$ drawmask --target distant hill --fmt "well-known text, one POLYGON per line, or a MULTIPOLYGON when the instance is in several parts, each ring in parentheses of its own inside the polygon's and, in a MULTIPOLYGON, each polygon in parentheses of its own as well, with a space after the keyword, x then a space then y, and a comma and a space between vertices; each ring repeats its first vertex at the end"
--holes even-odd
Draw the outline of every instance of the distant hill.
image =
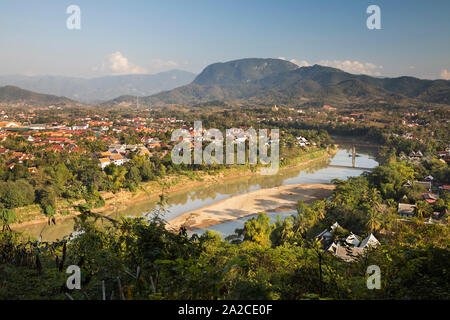
POLYGON ((60 97, 52 95, 42 94, 26 90, 13 86, 5 86, 0 88, 0 103, 15 104, 23 104, 37 106, 46 106, 53 105, 57 106, 72 105, 79 105, 79 103, 64 97, 60 97))
MULTIPOLYGON (((330 104, 343 105, 359 103, 385 103, 403 105, 430 103, 450 104, 450 81, 440 80, 423 80, 411 77, 387 78, 378 78, 365 75, 359 75, 351 74, 335 68, 316 65, 308 67, 300 67, 287 61, 276 59, 243 59, 222 63, 216 63, 206 67, 190 84, 140 99, 142 104, 151 105, 178 104, 195 104, 215 100, 244 103, 254 103, 301 104, 308 101, 319 101, 330 104)), ((123 96, 105 103, 115 105, 122 103, 130 103, 136 99, 132 96, 123 96)))
POLYGON ((250 58, 221 63, 215 63, 208 66, 197 76, 193 82, 193 84, 208 86, 221 86, 226 85, 245 84, 271 76, 297 69, 297 65, 290 62, 278 59, 267 59, 250 58))
POLYGON ((165 90, 169 90, 192 82, 195 78, 195 74, 189 72, 178 70, 172 70, 170 71, 155 74, 129 75, 108 76, 89 79, 72 77, 52 76, 0 76, 0 85, 11 85, 41 93, 67 97, 85 103, 96 103, 112 99, 122 95, 145 96, 151 95, 165 90))

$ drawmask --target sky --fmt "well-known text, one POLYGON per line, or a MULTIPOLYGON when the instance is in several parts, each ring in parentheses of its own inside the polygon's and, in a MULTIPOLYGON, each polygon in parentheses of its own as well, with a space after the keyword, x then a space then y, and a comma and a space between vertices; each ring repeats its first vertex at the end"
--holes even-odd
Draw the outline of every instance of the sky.
POLYGON ((250 57, 287 59, 301 66, 319 64, 337 67, 348 72, 390 77, 406 75, 429 79, 450 79, 450 0, 370 0, 271 0, 162 0, 158 1, 146 0, 44 0, 38 1, 0 0, 0 75, 57 75, 81 77, 96 77, 108 75, 152 73, 176 69, 198 73, 209 64, 250 57), (370 30, 365 23, 370 15, 366 11, 369 5, 378 5, 381 13, 381 29, 370 30), (79 30, 68 30, 66 22, 70 15, 66 12, 69 5, 77 5, 81 10, 79 30))

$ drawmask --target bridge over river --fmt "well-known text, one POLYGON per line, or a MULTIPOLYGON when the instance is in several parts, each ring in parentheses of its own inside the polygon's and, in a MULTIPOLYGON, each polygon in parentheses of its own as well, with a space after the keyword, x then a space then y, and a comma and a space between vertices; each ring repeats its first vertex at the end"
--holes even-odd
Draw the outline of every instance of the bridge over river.
POLYGON ((362 170, 371 171, 374 169, 372 168, 368 168, 352 166, 336 165, 328 165, 328 167, 333 168, 338 168, 349 169, 362 170))
POLYGON ((369 171, 373 170, 373 168, 359 167, 356 163, 357 156, 356 151, 356 146, 360 146, 357 144, 353 144, 351 149, 352 165, 350 166, 346 165, 330 164, 329 167, 336 168, 353 169, 360 170, 364 170, 369 171))
MULTIPOLYGON (((374 158, 376 151, 369 152, 369 148, 356 145, 353 149, 351 142, 346 145, 342 144, 335 155, 327 161, 317 163, 305 168, 301 167, 281 170, 275 175, 248 175, 239 178, 201 184, 195 187, 191 187, 170 193, 168 198, 166 219, 170 220, 185 213, 200 209, 231 197, 262 189, 268 189, 286 185, 307 184, 329 184, 334 179, 344 180, 353 176, 359 176, 362 172, 378 165, 374 158)), ((72 233, 74 229, 74 219, 57 218, 57 225, 38 224, 26 225, 17 228, 17 230, 25 231, 37 239, 40 235, 42 241, 54 241, 72 233)), ((119 210, 111 209, 108 213, 114 218, 130 216, 141 216, 157 208, 158 197, 150 197, 142 201, 133 201, 128 205, 119 201, 115 206, 124 206, 119 210)), ((234 233, 235 228, 242 228, 244 220, 235 220, 235 221, 223 224, 229 227, 219 226, 215 229, 226 235, 234 233)), ((275 222, 276 216, 280 212, 274 212, 272 216, 275 222)))

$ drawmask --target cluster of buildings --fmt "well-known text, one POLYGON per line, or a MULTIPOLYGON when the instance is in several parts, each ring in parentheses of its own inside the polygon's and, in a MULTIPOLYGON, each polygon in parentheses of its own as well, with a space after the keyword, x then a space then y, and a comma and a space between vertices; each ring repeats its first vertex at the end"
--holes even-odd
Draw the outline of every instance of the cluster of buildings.
MULTIPOLYGON (((365 121, 364 113, 351 113, 347 115, 341 114, 336 114, 337 108, 328 105, 324 105, 323 108, 318 109, 313 111, 309 110, 307 113, 303 109, 289 108, 287 109, 293 112, 297 112, 298 115, 294 116, 290 115, 284 115, 280 114, 276 116, 266 117, 257 117, 256 119, 258 123, 265 121, 285 121, 289 122, 298 121, 313 121, 324 124, 331 123, 335 124, 337 123, 344 124, 350 122, 361 121, 365 121)), ((275 106, 270 110, 279 112, 279 107, 275 106)))
POLYGON ((116 144, 111 144, 106 152, 101 152, 99 155, 99 162, 102 169, 106 168, 108 165, 113 164, 117 166, 120 166, 129 161, 128 155, 133 152, 144 156, 152 156, 149 150, 143 145, 138 145, 116 144))
MULTIPOLYGON (((429 156, 425 156, 420 150, 416 151, 412 150, 409 154, 401 154, 399 158, 402 160, 408 161, 412 162, 417 163, 423 160, 429 160, 432 158, 429 156)), ((439 159, 444 162, 449 163, 450 163, 450 146, 448 146, 442 151, 438 151, 436 155, 438 159, 439 159)))
POLYGON ((301 136, 297 137, 296 136, 297 144, 298 146, 303 147, 310 145, 310 142, 305 138, 301 136))
POLYGON ((446 162, 446 163, 450 163, 450 145, 446 147, 445 150, 439 151, 438 150, 437 157, 440 159, 446 162))
POLYGON ((329 229, 325 229, 315 237, 322 243, 323 248, 337 257, 345 261, 349 262, 355 260, 359 256, 364 255, 367 250, 372 247, 376 247, 380 244, 376 237, 372 234, 363 239, 356 235, 351 232, 349 235, 343 238, 337 238, 336 240, 335 232, 337 228, 341 228, 339 224, 336 221, 329 229))
MULTIPOLYGON (((23 163, 34 158, 32 154, 19 153, 9 150, 2 144, 10 137, 22 137, 32 146, 31 150, 42 150, 58 152, 87 152, 79 145, 83 145, 80 141, 99 141, 109 146, 107 151, 91 156, 98 157, 100 166, 104 168, 110 164, 122 165, 128 161, 127 157, 131 151, 139 154, 152 156, 151 150, 158 152, 165 147, 170 149, 171 145, 162 143, 156 136, 179 126, 185 121, 173 118, 161 118, 125 117, 112 120, 108 118, 95 115, 48 123, 32 123, 39 116, 33 112, 27 112, 13 115, 9 115, 4 111, 0 111, 0 153, 6 160, 9 168, 13 169, 16 164, 23 163), (135 131, 140 137, 140 143, 136 145, 121 145, 117 133, 135 131)), ((29 167, 29 171, 34 173, 38 170, 34 167, 29 167)), ((162 150, 163 156, 168 150, 162 150)))
MULTIPOLYGON (((428 176, 422 181, 407 181, 401 186, 408 188, 415 186, 420 186, 426 191, 422 193, 422 200, 430 204, 435 203, 440 197, 439 193, 435 193, 432 189, 434 177, 428 176)), ((416 204, 404 203, 399 202, 398 207, 397 211, 400 216, 405 218, 409 218, 417 216, 417 208, 416 204)), ((436 211, 432 213, 432 214, 426 223, 436 223, 444 220, 444 218, 448 216, 448 210, 443 210, 440 212, 436 211)), ((441 185, 434 189, 440 192, 446 192, 450 191, 450 185, 441 185)), ((405 202, 407 199, 406 194, 403 198, 405 202)))

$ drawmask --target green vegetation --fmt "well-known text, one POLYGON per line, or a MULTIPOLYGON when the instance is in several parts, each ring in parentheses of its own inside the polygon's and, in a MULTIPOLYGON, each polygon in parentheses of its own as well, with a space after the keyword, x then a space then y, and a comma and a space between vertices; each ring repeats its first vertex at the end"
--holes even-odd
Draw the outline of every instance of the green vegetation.
POLYGON ((80 103, 63 97, 53 96, 55 95, 42 94, 31 91, 26 90, 13 86, 4 86, 0 88, 0 101, 3 103, 23 103, 37 106, 48 105, 76 105, 80 103))
MULTIPOLYGON (((105 204, 100 192, 111 192, 116 193, 124 189, 135 193, 141 186, 141 182, 158 181, 169 176, 187 176, 193 179, 198 179, 201 173, 214 175, 236 165, 174 165, 169 152, 172 145, 170 139, 171 135, 169 129, 153 135, 161 141, 162 146, 155 150, 154 155, 142 155, 132 151, 128 156, 128 162, 120 166, 112 164, 102 170, 98 161, 99 152, 107 150, 107 144, 99 139, 93 140, 85 139, 82 135, 77 142, 79 151, 65 150, 58 152, 44 148, 27 140, 25 135, 9 135, 1 145, 12 153, 23 153, 30 156, 22 161, 9 159, 8 153, 0 156, 0 208, 13 209, 37 203, 45 215, 50 218, 67 209, 61 208, 60 203, 84 202, 88 208, 98 208, 105 204), (36 172, 30 172, 27 168, 36 168, 36 172)), ((325 147, 331 140, 326 131, 288 129, 280 135, 283 142, 280 147, 281 166, 288 166, 326 155, 325 147), (302 135, 316 145, 301 149, 295 144, 297 135, 302 135)), ((112 133, 112 137, 124 144, 139 144, 147 133, 127 130, 119 133, 112 133)), ((205 116, 203 125, 214 126, 224 131, 227 124, 224 116, 213 119, 205 116)), ((245 169, 255 171, 258 166, 246 164, 245 169)), ((255 122, 244 120, 245 125, 258 127, 255 122)), ((192 116, 187 119, 190 125, 195 118, 192 116)), ((53 118, 44 117, 43 121, 49 121, 53 118)), ((231 125, 239 125, 235 120, 231 125)), ((120 114, 115 118, 121 118, 120 114)))
MULTIPOLYGON (((402 162, 392 162, 367 175, 343 181, 335 181, 336 188, 330 200, 319 200, 310 205, 299 202, 296 214, 272 224, 264 213, 250 220, 233 235, 223 241, 219 235, 207 231, 203 236, 188 236, 184 229, 177 233, 169 232, 164 225, 164 197, 158 209, 148 218, 124 219, 117 221, 100 217, 85 209, 77 221, 77 229, 84 232, 72 240, 55 243, 43 243, 28 241, 18 233, 6 230, 0 234, 0 298, 43 299, 66 299, 66 292, 74 299, 101 299, 103 281, 108 299, 351 299, 449 299, 449 276, 446 272, 449 259, 449 232, 447 224, 424 224, 425 211, 407 222, 401 221, 396 214, 395 197, 401 194, 401 185, 394 183, 392 187, 386 188, 386 179, 403 180, 424 174, 402 162), (324 250, 315 237, 322 230, 337 221, 341 227, 332 233, 336 239, 354 232, 367 237, 371 232, 381 241, 381 245, 371 249, 351 262, 341 260, 324 250), (73 264, 80 266, 82 274, 82 290, 69 291, 64 285, 66 280, 65 268, 73 264), (378 265, 381 270, 381 290, 368 290, 366 286, 368 265, 378 265), (105 221, 99 224, 98 219, 105 221)), ((435 208, 449 209, 450 197, 446 192, 435 208)))
MULTIPOLYGON (((378 105, 419 106, 435 104, 449 104, 450 81, 438 80, 423 80, 411 77, 389 78, 378 78, 365 75, 357 75, 348 73, 338 69, 317 65, 299 68, 294 64, 287 61, 276 59, 243 59, 209 65, 190 84, 149 96, 141 99, 142 103, 149 105, 188 104, 197 104, 216 100, 239 104, 243 101, 259 105, 278 104, 293 106, 305 103, 305 99, 321 104, 331 104, 339 106, 354 105, 378 105)), ((104 104, 111 105, 125 102, 134 103, 135 96, 122 96, 104 104)))
MULTIPOLYGON (((449 250, 448 215, 450 196, 447 188, 450 178, 446 148, 449 142, 448 110, 413 104, 404 109, 388 101, 324 111, 323 104, 328 101, 325 94, 323 100, 304 102, 290 109, 285 105, 274 108, 268 104, 237 107, 212 97, 192 108, 173 106, 158 110, 104 109, 76 109, 55 111, 47 110, 36 114, 34 121, 46 123, 59 122, 63 117, 67 125, 73 125, 90 113, 95 121, 113 122, 106 134, 99 129, 74 133, 77 150, 53 151, 29 141, 26 135, 12 131, 2 142, 3 148, 33 156, 19 161, 1 155, 0 167, 0 299, 68 299, 66 293, 75 299, 101 299, 103 282, 107 299, 425 299, 449 299, 449 250), (273 222, 264 213, 247 221, 243 227, 225 239, 211 232, 190 236, 183 230, 176 232, 168 231, 164 219, 164 200, 150 218, 123 219, 119 221, 92 213, 92 209, 106 205, 101 192, 137 191, 145 181, 159 181, 163 186, 173 185, 183 176, 200 180, 207 174, 225 173, 236 166, 174 165, 170 158, 170 133, 176 126, 167 121, 167 116, 183 120, 182 127, 191 128, 194 120, 201 120, 204 128, 280 128, 280 166, 290 166, 323 156, 333 148, 332 134, 358 139, 358 143, 382 144, 378 157, 381 165, 369 173, 343 181, 333 181, 336 187, 332 196, 309 205, 299 201, 296 214, 273 222), (56 214, 68 215, 67 205, 82 212, 76 220, 76 231, 83 231, 73 239, 52 243, 37 241, 8 227, 17 220, 17 207, 24 207, 24 211, 39 207, 50 219, 56 214), (365 238, 373 233, 381 244, 369 249, 351 261, 344 261, 329 251, 315 236, 336 222, 340 225, 332 233, 332 240, 339 240, 353 233, 365 238), (137 144, 150 137, 158 139, 162 143, 149 155, 127 154, 128 162, 120 166, 109 165, 103 171, 98 164, 98 156, 110 143, 137 144), (82 290, 69 291, 65 285, 68 265, 79 265, 82 273, 82 290), (367 268, 372 264, 381 268, 381 290, 367 290, 367 268), (399 203, 413 206, 412 217, 399 217, 399 203), (431 191, 416 183, 431 175, 434 179, 431 191), (300 147, 298 137, 305 137, 311 144, 300 147), (424 156, 410 159, 409 153, 421 151, 424 156), (425 199, 428 193, 439 195, 438 199, 425 199), (134 118, 143 116, 134 124, 134 118), (59 203, 67 204, 63 210, 59 203)), ((368 84, 353 80, 329 89, 325 93, 342 97, 360 94, 363 101, 369 92, 385 95, 388 88, 367 78, 368 84)), ((323 69, 311 67, 317 82, 323 81, 323 69)), ((203 93, 203 86, 197 83, 190 94, 203 93)), ((258 168, 247 164, 241 169, 254 171, 258 168)))

